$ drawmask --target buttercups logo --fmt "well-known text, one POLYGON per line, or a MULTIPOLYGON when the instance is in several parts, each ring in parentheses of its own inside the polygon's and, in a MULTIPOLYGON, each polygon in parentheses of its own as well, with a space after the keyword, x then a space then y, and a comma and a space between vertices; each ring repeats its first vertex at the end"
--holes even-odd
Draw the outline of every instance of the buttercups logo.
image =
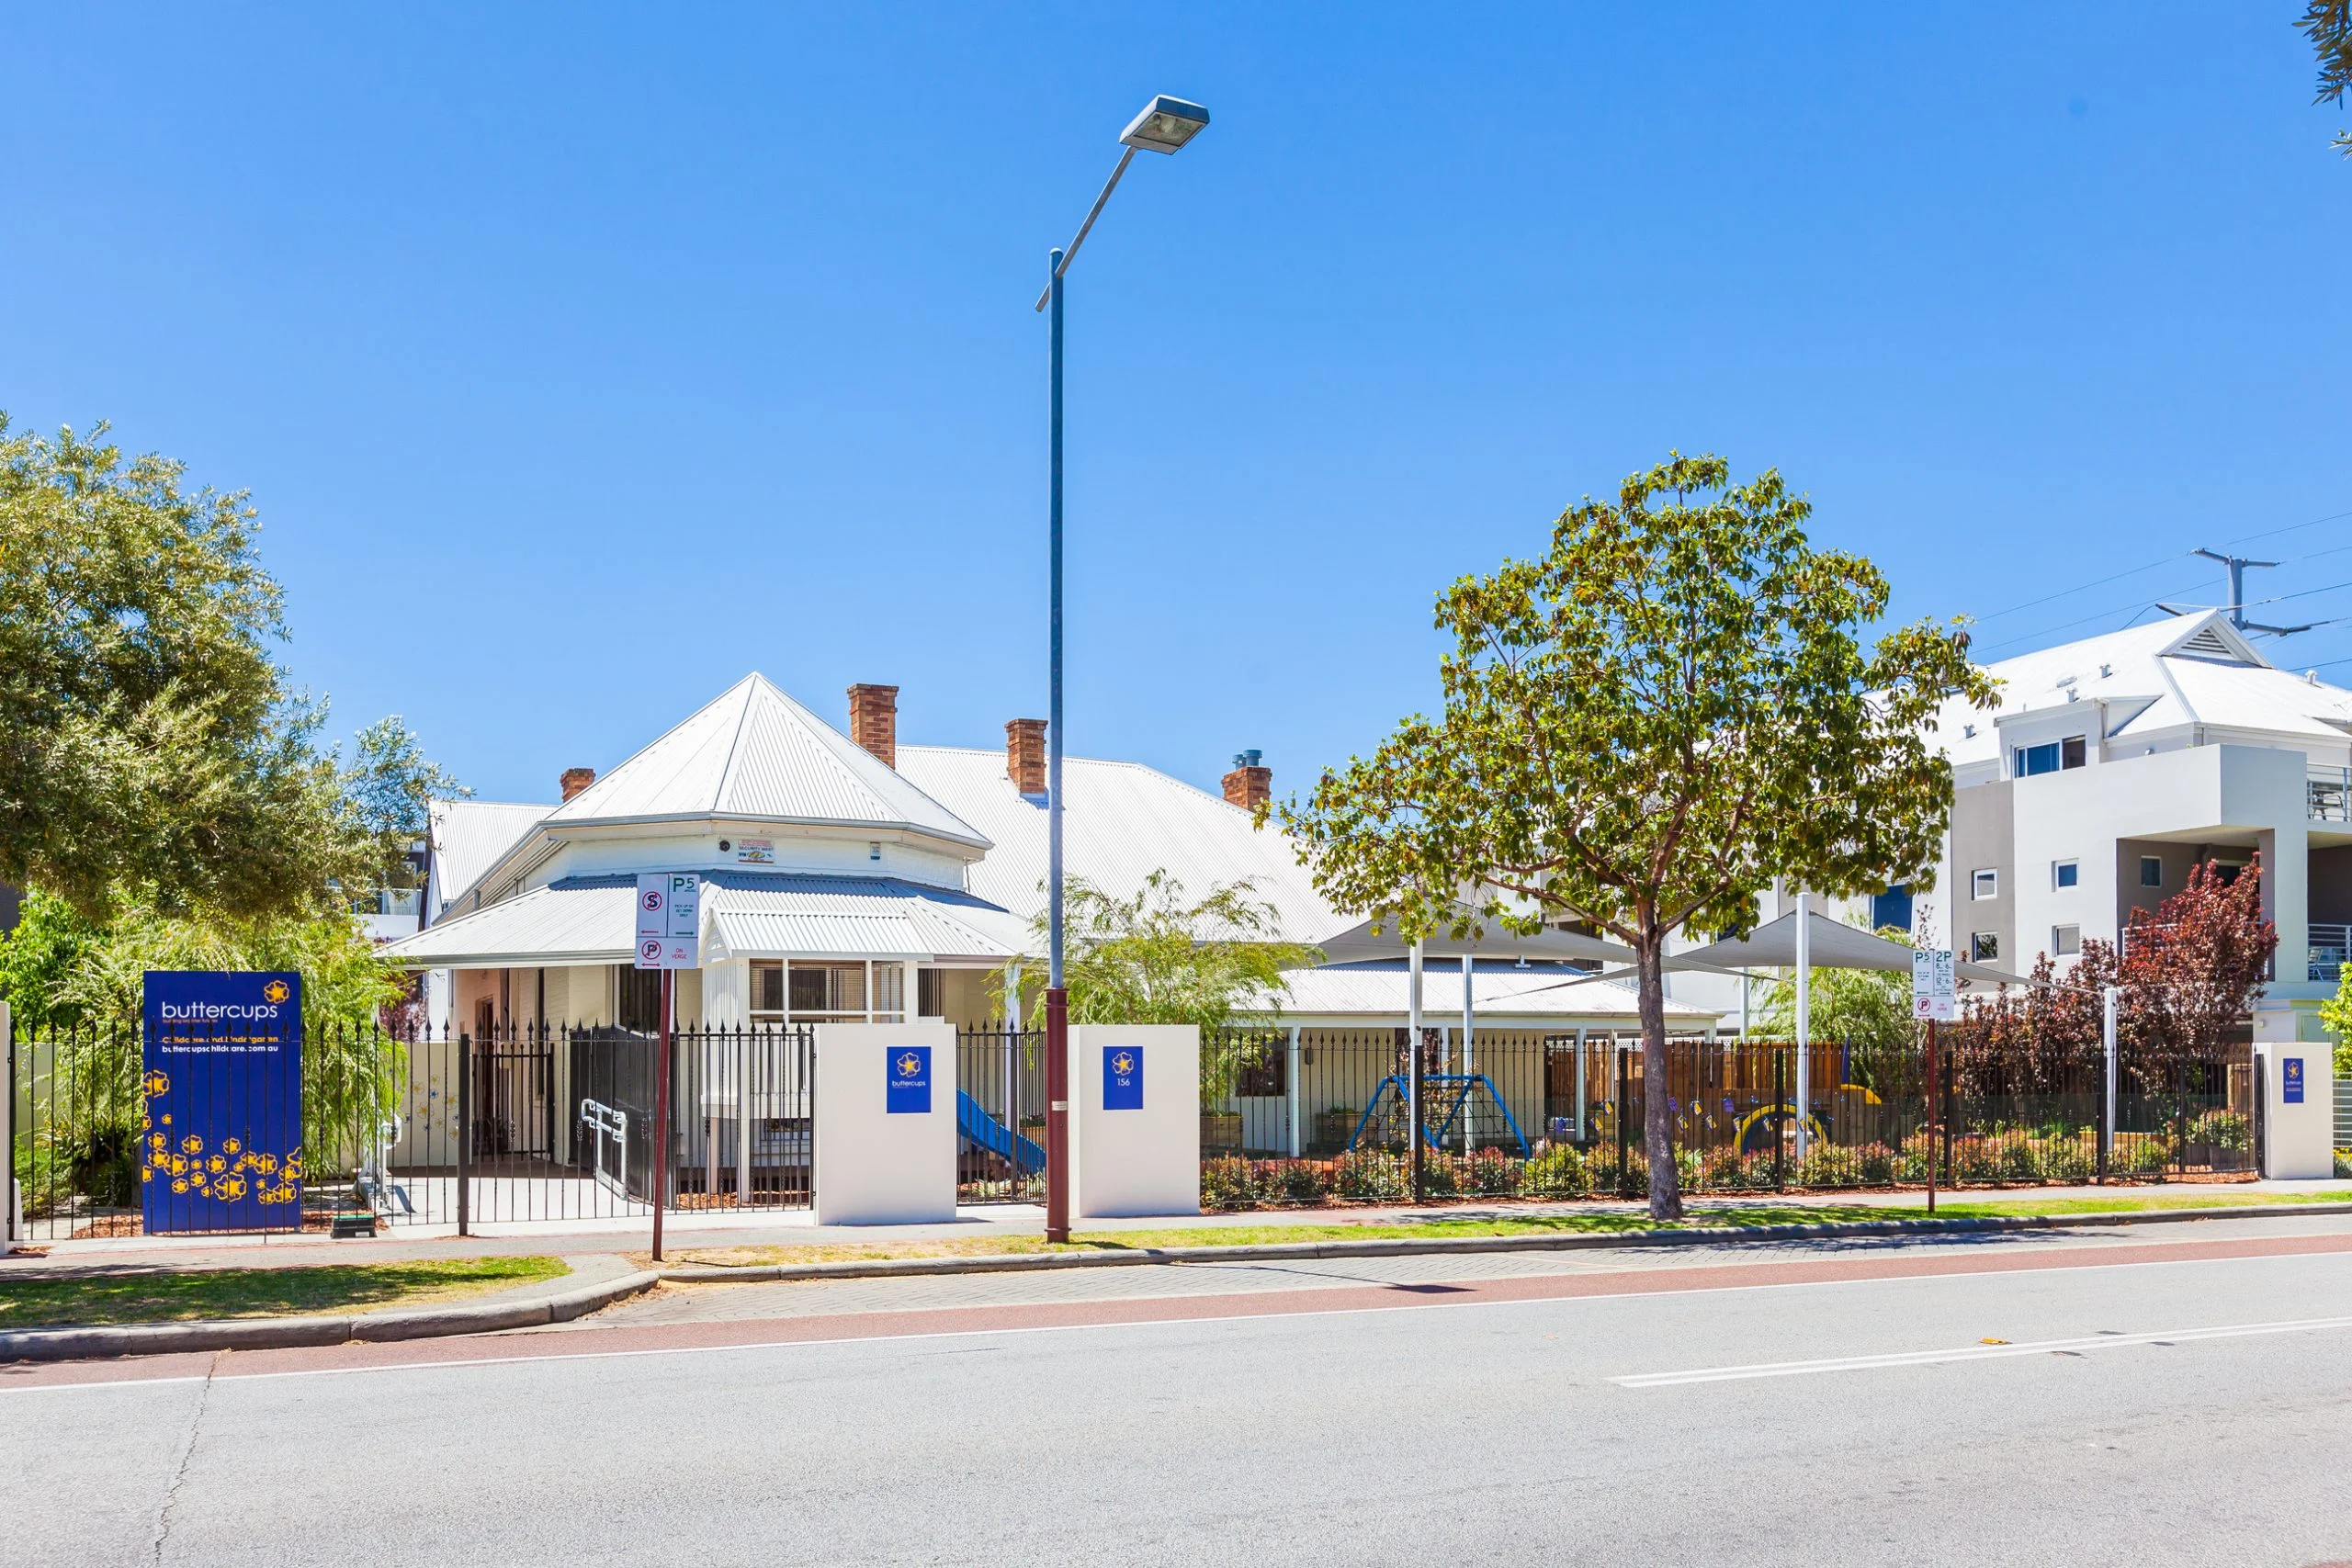
POLYGON ((905 1077, 911 1077, 920 1074, 922 1066, 921 1058, 913 1053, 910 1052, 900 1055, 897 1060, 896 1066, 899 1076, 905 1077))
POLYGON ((272 1004, 281 1005, 287 1001, 290 993, 289 988, 283 980, 273 979, 263 986, 262 994, 265 1000, 272 1004))

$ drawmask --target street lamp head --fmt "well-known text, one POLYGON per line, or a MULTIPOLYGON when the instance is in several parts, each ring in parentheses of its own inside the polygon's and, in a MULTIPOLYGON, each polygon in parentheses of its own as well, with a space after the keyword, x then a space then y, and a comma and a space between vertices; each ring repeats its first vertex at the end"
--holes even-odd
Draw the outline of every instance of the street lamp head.
POLYGON ((1119 141, 1125 146, 1172 154, 1208 124, 1209 113, 1203 106, 1166 96, 1159 96, 1125 129, 1119 141))

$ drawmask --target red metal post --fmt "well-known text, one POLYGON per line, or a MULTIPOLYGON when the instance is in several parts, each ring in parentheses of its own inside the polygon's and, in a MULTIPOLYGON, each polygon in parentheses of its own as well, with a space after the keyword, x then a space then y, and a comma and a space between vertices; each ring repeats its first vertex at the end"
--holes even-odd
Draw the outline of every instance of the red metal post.
POLYGON ((658 1041, 654 1105, 653 1168, 650 1181, 653 1206, 651 1256, 657 1264, 663 1258, 663 1224, 669 1162, 670 1083, 672 1073, 672 1013, 673 1002, 673 970, 661 970, 658 1041))
POLYGON ((1051 1243, 1066 1243, 1069 1238, 1069 1059, 1066 988, 1053 987, 1045 991, 1047 1186, 1046 1239, 1051 1243))
POLYGON ((1939 1062, 1936 1020, 1929 1018, 1927 1027, 1928 1169, 1927 1213, 1933 1216, 1936 1204, 1936 1168, 1938 1154, 1939 1086, 1939 1062))

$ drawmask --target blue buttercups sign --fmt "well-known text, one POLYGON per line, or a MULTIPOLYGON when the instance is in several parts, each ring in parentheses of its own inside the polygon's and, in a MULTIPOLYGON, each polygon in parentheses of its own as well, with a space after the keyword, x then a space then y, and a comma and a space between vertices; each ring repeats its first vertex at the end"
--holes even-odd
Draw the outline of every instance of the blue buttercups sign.
POLYGON ((143 1229, 148 1233, 300 1230, 302 1195, 301 980, 292 972, 150 972, 143 976, 141 1156, 143 1229))
POLYGON ((1140 1111, 1144 1109, 1143 1048, 1136 1045, 1114 1045, 1103 1047, 1103 1111, 1140 1111))
POLYGON ((928 1114, 932 1108, 932 1046, 901 1045, 890 1047, 885 1054, 887 1114, 928 1114))
POLYGON ((2304 1058, 2289 1056, 2282 1061, 2283 1103, 2300 1104, 2304 1102, 2304 1058))

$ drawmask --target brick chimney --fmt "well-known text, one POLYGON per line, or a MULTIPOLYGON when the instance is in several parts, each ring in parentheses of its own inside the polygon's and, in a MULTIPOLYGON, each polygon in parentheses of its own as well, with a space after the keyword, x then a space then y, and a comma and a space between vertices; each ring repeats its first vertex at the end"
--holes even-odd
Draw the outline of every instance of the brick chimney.
POLYGON ((896 768, 896 704, 898 686, 860 683, 848 688, 851 739, 889 767, 896 768))
POLYGON ((1234 766, 1222 779, 1224 798, 1230 804, 1252 811, 1271 798, 1272 770, 1261 765, 1261 750, 1251 750, 1237 753, 1233 760, 1234 766))
POLYGON ((1006 723, 1007 774, 1023 795, 1043 796, 1047 791, 1046 750, 1046 720, 1023 717, 1006 723))
POLYGON ((560 778, 561 799, 567 802, 596 782, 596 772, 591 767, 573 767, 564 770, 560 778))

